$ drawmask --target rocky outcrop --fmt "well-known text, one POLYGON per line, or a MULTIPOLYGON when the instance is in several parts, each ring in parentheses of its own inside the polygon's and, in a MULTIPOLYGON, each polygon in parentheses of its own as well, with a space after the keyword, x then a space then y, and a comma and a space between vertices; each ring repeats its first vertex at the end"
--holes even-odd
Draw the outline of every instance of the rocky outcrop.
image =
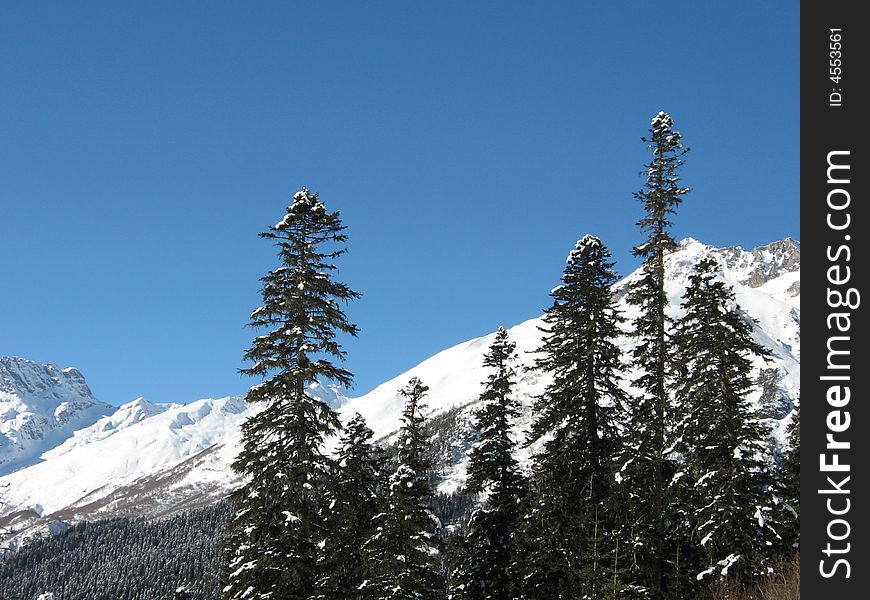
POLYGON ((50 364, 45 365, 19 357, 0 357, 0 476, 39 461, 41 454, 66 440, 77 430, 92 424, 101 417, 114 412, 114 407, 99 401, 94 397, 83 376, 76 368, 59 369, 50 364))
MULTIPOLYGON (((739 247, 731 247, 722 249, 721 254, 727 267, 733 270, 742 271, 739 283, 755 288, 759 287, 776 278, 788 273, 800 272, 800 243, 790 237, 755 248, 750 253, 739 247)), ((799 282, 793 295, 800 295, 799 282)))

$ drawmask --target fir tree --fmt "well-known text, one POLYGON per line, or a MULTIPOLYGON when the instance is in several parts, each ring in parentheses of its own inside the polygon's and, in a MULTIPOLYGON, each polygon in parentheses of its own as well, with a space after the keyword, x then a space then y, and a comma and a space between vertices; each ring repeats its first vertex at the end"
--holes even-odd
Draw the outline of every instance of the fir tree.
POLYGON ((432 462, 423 430, 425 405, 421 402, 428 388, 415 376, 400 393, 405 397, 401 428, 396 445, 396 469, 389 480, 388 494, 383 512, 375 517, 376 532, 366 545, 367 560, 372 578, 363 587, 364 597, 374 600, 398 599, 419 600, 436 600, 444 597, 444 584, 439 565, 437 531, 440 525, 430 509, 433 493, 430 482, 432 462))
POLYGON ((506 330, 501 326, 484 359, 483 365, 493 370, 484 383, 484 390, 480 397, 481 407, 476 411, 474 426, 480 437, 470 452, 466 493, 487 495, 481 505, 471 514, 465 534, 461 572, 459 579, 462 592, 459 597, 469 600, 498 600, 514 597, 513 572, 514 552, 512 536, 519 514, 519 505, 526 485, 513 454, 515 445, 510 435, 511 420, 518 415, 516 401, 512 396, 516 373, 511 363, 516 359, 514 343, 510 341, 506 330))
POLYGON ((263 304, 251 314, 251 326, 268 332, 255 338, 244 358, 254 364, 241 372, 268 379, 250 389, 245 400, 265 407, 243 424, 243 448, 232 467, 248 481, 230 496, 237 511, 231 523, 225 545, 228 554, 223 595, 224 599, 308 599, 313 591, 318 544, 322 537, 322 492, 329 477, 330 461, 321 450, 324 437, 336 433, 340 424, 333 409, 307 392, 309 386, 327 379, 350 386, 352 373, 331 363, 330 358, 344 358, 336 334, 357 334, 357 327, 349 323, 338 304, 360 296, 344 284, 333 280, 334 260, 345 252, 346 235, 337 212, 329 212, 317 196, 304 188, 294 196, 283 219, 259 236, 275 241, 281 265, 261 279, 263 304))
POLYGON ((601 596, 613 570, 610 558, 616 543, 612 533, 615 526, 611 498, 613 491, 613 458, 618 442, 617 422, 626 398, 620 386, 621 354, 613 341, 621 334, 619 326, 622 319, 617 310, 611 287, 617 279, 608 250, 598 238, 588 235, 578 241, 568 258, 561 285, 552 291, 553 305, 546 311, 543 343, 535 367, 551 373, 552 381, 534 404, 534 420, 527 443, 548 436, 542 449, 534 459, 531 497, 522 532, 524 583, 524 598, 576 598, 601 596))
POLYGON ((779 481, 783 507, 781 519, 782 523, 782 536, 787 547, 795 547, 799 546, 800 529, 799 525, 800 507, 800 405, 799 403, 792 413, 788 429, 787 444, 782 457, 779 481))
POLYGON ((771 525, 774 519, 774 484, 765 442, 770 433, 746 398, 753 385, 751 355, 766 356, 770 353, 752 339, 752 322, 741 313, 731 290, 716 276, 717 266, 715 260, 708 258, 697 263, 684 296, 685 315, 677 322, 673 339, 678 352, 679 373, 675 387, 675 400, 682 414, 679 423, 680 436, 674 447, 683 457, 677 479, 687 479, 690 496, 683 502, 690 533, 700 560, 694 573, 688 573, 692 580, 728 579, 741 584, 762 573, 780 540, 771 525))
POLYGON ((670 510, 667 487, 672 465, 668 455, 668 425, 671 409, 668 382, 672 361, 665 287, 664 255, 678 247, 669 232, 671 216, 689 189, 680 186, 678 172, 683 163, 682 156, 688 151, 683 147, 681 134, 673 129, 673 119, 662 111, 651 120, 650 138, 642 138, 652 147, 653 157, 646 170, 646 185, 634 196, 644 205, 645 215, 637 224, 647 236, 646 242, 634 248, 633 254, 643 259, 640 279, 633 284, 628 296, 628 303, 640 311, 633 323, 632 335, 639 340, 632 354, 633 364, 640 374, 632 383, 640 393, 632 402, 627 425, 620 475, 627 500, 624 519, 624 535, 630 546, 625 554, 630 570, 633 589, 656 600, 666 597, 666 576, 675 561, 667 517, 670 510))
POLYGON ((760 413, 763 417, 770 418, 780 419, 786 416, 793 407, 781 388, 782 375, 779 368, 760 368, 755 384, 761 391, 760 397, 758 401, 760 413))
POLYGON ((321 555, 321 578, 318 582, 316 598, 323 599, 344 600, 363 599, 368 598, 360 589, 367 575, 363 551, 363 546, 374 532, 373 519, 378 514, 382 503, 384 461, 382 450, 370 442, 373 432, 367 426, 362 416, 358 412, 345 426, 337 458, 336 473, 328 499, 328 510, 325 520, 327 534, 321 555))

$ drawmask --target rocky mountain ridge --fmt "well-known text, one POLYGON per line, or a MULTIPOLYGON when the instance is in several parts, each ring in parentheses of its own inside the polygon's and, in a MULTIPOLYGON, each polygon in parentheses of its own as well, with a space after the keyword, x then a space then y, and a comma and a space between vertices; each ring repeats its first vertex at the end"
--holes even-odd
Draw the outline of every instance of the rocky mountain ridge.
POLYGON ((0 357, 0 476, 38 461, 41 453, 69 438, 76 431, 115 411, 111 405, 98 401, 93 395, 82 374, 74 368, 59 369, 50 364, 44 365, 19 357, 0 357))

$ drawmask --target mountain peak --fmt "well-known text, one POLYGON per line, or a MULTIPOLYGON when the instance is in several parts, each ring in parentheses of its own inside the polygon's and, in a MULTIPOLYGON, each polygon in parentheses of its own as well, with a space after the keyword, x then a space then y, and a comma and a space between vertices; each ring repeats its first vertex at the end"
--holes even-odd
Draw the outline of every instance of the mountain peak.
POLYGON ((114 408, 95 399, 82 374, 75 368, 58 369, 50 363, 44 365, 34 361, 18 357, 0 357, 0 475, 37 462, 41 454, 61 443, 77 429, 92 423, 101 416, 112 412, 114 408))
POLYGON ((141 396, 131 401, 123 404, 118 407, 119 411, 123 409, 128 410, 143 410, 147 412, 161 412, 165 410, 141 396))
POLYGON ((146 418, 165 412, 169 407, 169 405, 158 405, 151 402, 143 397, 139 397, 118 407, 114 414, 101 421, 108 419, 114 421, 112 428, 118 427, 122 423, 134 423, 146 418))
POLYGON ((48 400, 52 398, 60 399, 73 395, 80 398, 95 399, 83 376, 77 369, 70 367, 62 369, 58 369, 51 363, 44 365, 34 361, 14 356, 0 357, 0 392, 21 397, 44 398, 48 400))
POLYGON ((707 247, 711 247, 701 242, 693 237, 689 236, 684 238, 680 240, 678 244, 679 248, 683 249, 688 248, 694 246, 707 247))

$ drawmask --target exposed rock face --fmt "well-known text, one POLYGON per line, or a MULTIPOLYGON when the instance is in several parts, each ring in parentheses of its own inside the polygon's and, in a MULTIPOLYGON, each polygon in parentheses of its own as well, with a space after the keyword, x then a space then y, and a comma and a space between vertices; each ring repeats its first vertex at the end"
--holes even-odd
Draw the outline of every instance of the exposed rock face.
POLYGON ((61 401, 76 398, 85 400, 96 401, 83 376, 77 369, 73 368, 58 369, 51 364, 43 365, 30 360, 16 357, 0 357, 0 392, 24 398, 37 398, 47 400, 57 400, 61 401))
MULTIPOLYGON (((731 247, 723 249, 721 253, 728 267, 746 271, 739 282, 750 287, 757 288, 774 279, 787 273, 800 272, 800 243, 790 238, 786 238, 754 249, 749 253, 739 247, 731 247)), ((798 281, 794 291, 790 290, 794 296, 799 295, 800 289, 798 281)))

